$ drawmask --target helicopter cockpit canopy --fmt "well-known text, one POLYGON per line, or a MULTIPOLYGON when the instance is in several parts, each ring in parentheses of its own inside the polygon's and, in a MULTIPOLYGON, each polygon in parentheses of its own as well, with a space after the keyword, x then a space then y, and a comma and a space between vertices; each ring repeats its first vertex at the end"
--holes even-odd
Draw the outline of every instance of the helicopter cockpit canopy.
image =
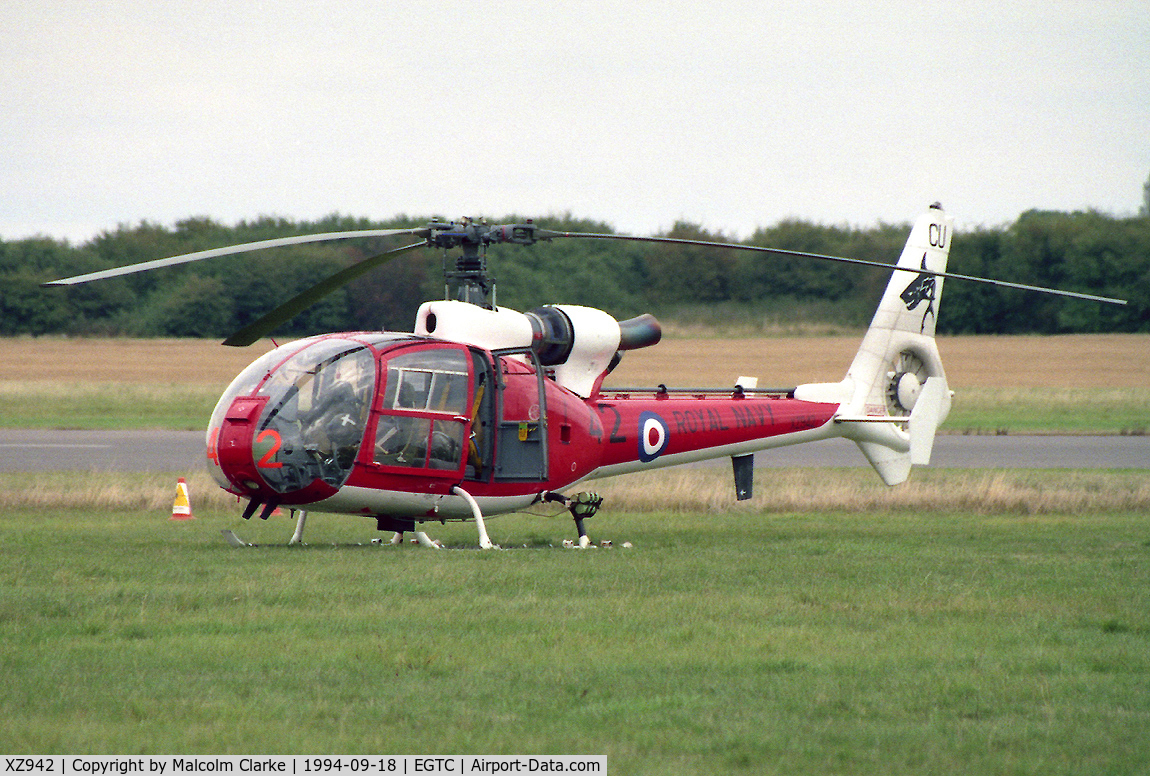
MULTIPOLYGON (((247 420, 251 451, 260 478, 272 489, 282 494, 301 490, 318 480, 334 488, 340 487, 349 475, 360 448, 376 384, 376 357, 369 345, 378 347, 396 336, 374 335, 365 338, 317 337, 284 345, 264 355, 241 373, 223 394, 213 413, 209 428, 209 451, 224 441, 210 438, 227 425, 247 420)), ((217 457, 212 473, 224 488, 239 485, 249 490, 259 489, 259 481, 230 483, 217 457)))
MULTIPOLYGON (((265 467, 263 476, 270 486, 281 492, 297 490, 317 479, 338 488, 350 473, 362 440, 375 380, 375 362, 371 351, 359 343, 337 340, 325 340, 298 353, 273 372, 256 393, 268 396, 268 402, 256 426, 257 442, 262 434, 268 434, 271 443, 281 445, 276 461, 285 464, 277 468, 265 467)), ((258 445, 254 454, 261 455, 258 445)))

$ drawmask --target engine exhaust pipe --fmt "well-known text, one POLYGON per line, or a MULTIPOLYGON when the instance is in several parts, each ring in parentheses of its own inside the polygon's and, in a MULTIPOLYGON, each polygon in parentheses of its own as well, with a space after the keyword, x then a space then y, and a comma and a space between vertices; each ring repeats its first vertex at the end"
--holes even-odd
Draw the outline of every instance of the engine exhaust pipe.
POLYGON ((621 336, 619 350, 625 351, 639 349, 657 344, 661 338, 661 325, 653 315, 646 313, 630 319, 619 322, 621 336))

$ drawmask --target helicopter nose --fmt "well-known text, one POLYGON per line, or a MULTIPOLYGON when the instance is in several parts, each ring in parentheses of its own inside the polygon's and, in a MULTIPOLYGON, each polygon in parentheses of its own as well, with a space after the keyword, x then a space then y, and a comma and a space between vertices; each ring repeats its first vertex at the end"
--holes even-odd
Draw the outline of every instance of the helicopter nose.
POLYGON ((248 517, 258 504, 263 504, 268 514, 276 505, 303 505, 322 500, 335 494, 338 489, 292 464, 291 440, 286 444, 280 432, 274 428, 257 428, 257 422, 268 401, 267 397, 238 397, 230 406, 216 435, 215 461, 236 494, 250 498, 248 517))

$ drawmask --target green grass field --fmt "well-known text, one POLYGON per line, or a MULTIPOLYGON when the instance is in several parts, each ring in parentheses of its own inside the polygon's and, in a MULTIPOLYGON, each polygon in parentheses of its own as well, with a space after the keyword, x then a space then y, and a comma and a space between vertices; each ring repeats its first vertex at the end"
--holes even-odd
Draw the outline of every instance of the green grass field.
MULTIPOLYGON (((1150 533, 1145 510, 1073 505, 1031 513, 1018 505, 978 513, 899 506, 865 511, 797 512, 752 510, 606 512, 591 522, 594 537, 614 540, 615 548, 581 552, 557 547, 573 530, 563 518, 513 516, 491 521, 492 537, 513 549, 497 552, 361 545, 375 535, 370 521, 316 515, 309 522, 309 547, 283 547, 292 527, 287 517, 241 524, 232 509, 197 508, 194 522, 172 522, 164 508, 39 508, 20 504, 21 477, 5 477, 0 486, 9 495, 0 526, 0 666, 0 748, 12 753, 605 753, 612 773, 1142 773, 1150 765, 1150 533), (259 548, 232 550, 218 534, 231 527, 259 548)), ((474 547, 473 526, 439 526, 431 533, 453 547, 474 547)), ((1138 476, 1098 473, 1092 488, 1112 477, 1146 503, 1138 476)), ((1018 480, 1049 488, 1060 473, 1021 473, 1018 480)))
POLYGON ((941 433, 1005 433, 1120 434, 1145 435, 1150 428, 1150 386, 1117 388, 1028 388, 976 387, 957 391, 950 413, 942 428, 941 433))
MULTIPOLYGON (((588 552, 560 548, 574 533, 569 518, 520 515, 491 520, 488 530, 507 551, 480 552, 471 525, 429 528, 451 551, 371 545, 372 521, 313 514, 304 547, 287 547, 291 518, 241 522, 237 505, 201 471, 166 474, 0 473, 0 750, 12 753, 606 754, 612 774, 700 774, 1147 773, 1150 769, 1150 483, 1145 471, 919 470, 906 485, 889 490, 867 469, 774 470, 757 478, 755 499, 736 505, 727 468, 642 473, 595 483, 608 502, 589 530, 616 546, 588 552), (169 521, 176 476, 188 476, 196 521, 169 521), (258 548, 232 549, 219 535, 232 528, 258 548)), ((241 368, 200 343, 9 341, 5 361, 23 368, 0 383, 0 426, 20 428, 201 428, 228 378, 241 368)), ((948 433, 1145 433, 1150 404, 1144 340, 1049 342, 993 338, 948 343, 958 377, 948 433), (1062 372, 1104 352, 1118 372, 1088 366, 1064 382, 1062 372), (988 361, 1017 369, 986 373, 988 361)), ((821 342, 801 360, 804 368, 828 343, 821 342)))

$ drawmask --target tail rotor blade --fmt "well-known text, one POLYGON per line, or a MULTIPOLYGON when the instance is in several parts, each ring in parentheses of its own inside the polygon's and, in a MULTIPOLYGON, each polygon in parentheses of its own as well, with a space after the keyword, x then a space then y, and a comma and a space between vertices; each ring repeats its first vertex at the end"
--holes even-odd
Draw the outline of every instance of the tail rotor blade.
POLYGON ((305 290, 252 323, 229 336, 222 344, 239 347, 251 345, 297 314, 349 282, 382 265, 410 249, 426 245, 426 242, 419 242, 377 254, 352 265, 305 290))

